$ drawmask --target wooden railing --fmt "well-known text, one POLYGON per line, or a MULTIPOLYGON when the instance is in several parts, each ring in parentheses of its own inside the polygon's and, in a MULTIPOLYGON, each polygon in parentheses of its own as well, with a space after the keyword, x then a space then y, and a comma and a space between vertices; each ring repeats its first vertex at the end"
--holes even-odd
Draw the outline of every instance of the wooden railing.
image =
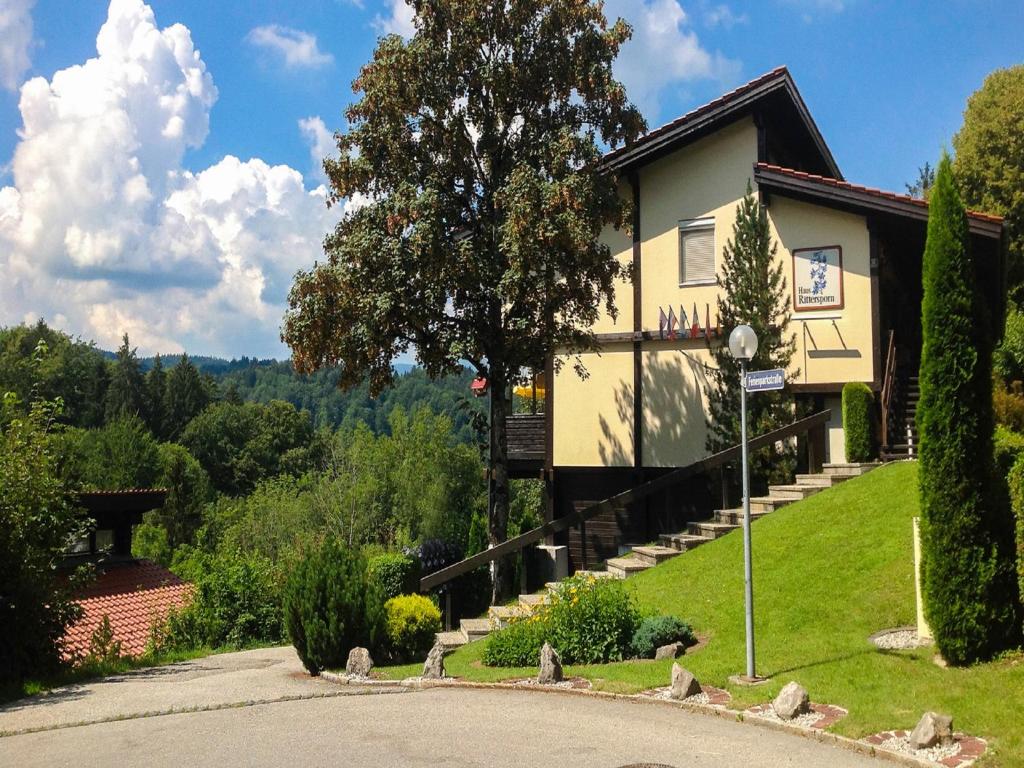
POLYGON ((889 423, 892 411, 896 381, 896 359, 895 332, 891 330, 889 334, 888 348, 884 371, 880 405, 881 417, 881 444, 886 447, 889 443, 889 423))
MULTIPOLYGON (((546 537, 578 525, 602 513, 634 503, 673 486, 686 479, 740 459, 742 446, 736 445, 691 464, 672 470, 661 476, 641 485, 547 523, 422 578, 420 582, 420 592, 426 592, 490 562, 515 553, 546 537)), ((828 409, 799 420, 789 425, 748 440, 748 450, 756 450, 782 440, 818 431, 823 432, 831 414, 828 409)), ((811 439, 808 443, 812 454, 810 461, 813 470, 820 462, 820 456, 815 455, 815 444, 825 442, 811 439)))

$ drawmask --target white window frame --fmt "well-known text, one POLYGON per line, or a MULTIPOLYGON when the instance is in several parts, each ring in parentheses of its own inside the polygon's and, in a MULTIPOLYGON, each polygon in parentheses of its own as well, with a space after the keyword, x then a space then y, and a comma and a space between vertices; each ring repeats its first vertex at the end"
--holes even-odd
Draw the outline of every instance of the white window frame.
POLYGON ((680 287, 703 286, 717 285, 717 255, 715 239, 715 220, 712 216, 698 219, 680 220, 678 226, 678 270, 680 287), (685 263, 684 238, 686 234, 705 230, 710 232, 712 239, 712 249, 715 272, 713 276, 708 278, 685 280, 685 263))

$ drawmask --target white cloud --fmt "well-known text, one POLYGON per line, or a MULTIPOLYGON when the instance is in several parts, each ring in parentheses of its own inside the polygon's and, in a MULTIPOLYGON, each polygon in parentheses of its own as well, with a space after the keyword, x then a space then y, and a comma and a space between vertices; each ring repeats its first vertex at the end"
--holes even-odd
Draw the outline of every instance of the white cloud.
POLYGON ((379 15, 374 18, 373 27, 381 34, 396 34, 408 39, 414 36, 416 31, 414 21, 415 15, 414 10, 407 0, 390 0, 390 10, 388 15, 383 17, 379 15))
POLYGON ((735 14, 728 5, 720 4, 708 8, 704 11, 703 16, 705 25, 710 28, 722 27, 727 30, 739 24, 745 24, 750 20, 746 13, 735 14))
POLYGON ((221 354, 283 355, 278 332, 292 275, 320 256, 322 239, 341 213, 327 211, 323 186, 309 192, 299 172, 286 166, 271 166, 257 158, 243 161, 231 156, 196 174, 182 168, 183 153, 204 143, 217 90, 185 27, 178 24, 159 30, 151 9, 140 0, 111 0, 107 19, 97 36, 97 57, 55 73, 50 81, 39 76, 22 85, 20 103, 23 126, 12 164, 14 185, 0 188, 0 325, 42 315, 111 349, 125 330, 144 352, 179 350, 221 354))
POLYGON ((712 53, 703 47, 686 13, 677 0, 607 0, 605 13, 610 18, 623 17, 633 26, 633 38, 624 45, 614 67, 616 75, 625 85, 631 99, 652 122, 660 117, 659 99, 664 90, 670 86, 706 80, 727 84, 739 77, 740 63, 717 52, 712 53))
POLYGON ((314 68, 324 66, 333 62, 333 55, 320 51, 316 36, 303 31, 279 25, 267 25, 253 28, 245 38, 253 45, 271 50, 283 57, 286 66, 294 68, 314 68))
POLYGON ((318 116, 312 116, 298 120, 300 131, 309 146, 312 165, 312 176, 321 181, 326 180, 322 165, 324 158, 337 155, 337 147, 332 133, 326 127, 322 119, 318 116))
POLYGON ((35 0, 4 0, 0 5, 0 87, 15 92, 24 75, 31 65, 30 54, 33 38, 33 25, 31 13, 35 0))

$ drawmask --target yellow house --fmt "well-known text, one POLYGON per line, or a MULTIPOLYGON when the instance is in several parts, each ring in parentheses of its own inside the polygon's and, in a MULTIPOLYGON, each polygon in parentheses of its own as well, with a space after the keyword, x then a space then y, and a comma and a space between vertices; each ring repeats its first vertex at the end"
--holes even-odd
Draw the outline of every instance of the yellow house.
MULTIPOLYGON (((921 263, 928 211, 925 201, 847 183, 787 70, 780 67, 657 129, 604 159, 635 206, 632 233, 609 230, 603 237, 618 258, 634 264, 633 280, 616 287, 617 320, 606 316, 594 327, 601 351, 582 355, 589 377, 580 379, 570 364, 546 370, 546 414, 534 418, 545 429, 543 453, 531 454, 549 482, 549 520, 638 485, 671 469, 691 465, 706 455, 708 333, 715 344, 732 329, 719 329, 715 311, 723 252, 748 182, 765 205, 790 294, 790 328, 798 344, 789 388, 814 411, 831 410, 824 446, 825 461, 845 462, 839 393, 846 382, 865 382, 877 393, 888 387, 890 408, 880 440, 887 458, 913 453, 913 415, 900 406, 912 398, 920 351, 921 263), (670 334, 665 318, 676 320, 670 334)), ((559 543, 569 543, 573 570, 703 517, 720 504, 707 477, 699 477, 591 530, 575 542, 567 531, 559 543)), ((971 212, 970 229, 984 274, 979 277, 994 306, 1003 299, 1002 219, 971 212)), ((518 468, 528 475, 533 461, 518 468)))

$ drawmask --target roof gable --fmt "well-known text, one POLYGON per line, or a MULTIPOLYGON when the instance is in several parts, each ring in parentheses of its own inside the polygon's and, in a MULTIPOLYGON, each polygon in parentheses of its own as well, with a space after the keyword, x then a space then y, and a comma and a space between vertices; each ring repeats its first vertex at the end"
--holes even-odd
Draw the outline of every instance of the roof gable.
POLYGON ((841 180, 843 175, 809 112, 787 68, 779 67, 662 126, 647 133, 632 144, 607 153, 602 161, 612 169, 620 172, 636 169, 744 117, 753 115, 772 133, 786 141, 789 155, 799 156, 808 170, 820 172, 841 180))

